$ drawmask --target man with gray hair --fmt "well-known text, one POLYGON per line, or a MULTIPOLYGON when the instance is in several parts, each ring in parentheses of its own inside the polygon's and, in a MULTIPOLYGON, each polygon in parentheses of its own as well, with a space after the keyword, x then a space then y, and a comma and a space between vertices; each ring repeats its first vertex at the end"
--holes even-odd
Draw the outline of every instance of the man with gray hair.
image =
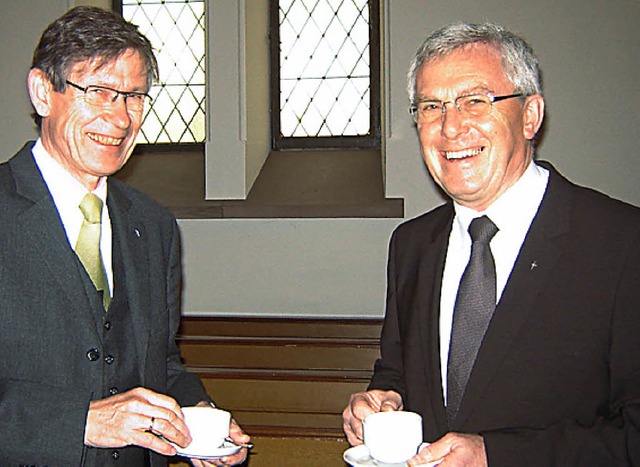
POLYGON ((640 465, 640 225, 640 209, 568 181, 548 163, 534 161, 534 140, 543 120, 545 106, 537 58, 525 40, 497 25, 456 23, 433 33, 418 50, 409 71, 409 97, 424 160, 432 177, 451 201, 399 226, 393 234, 389 250, 387 308, 381 339, 381 353, 367 391, 352 395, 343 413, 345 434, 352 445, 362 444, 362 420, 373 412, 404 409, 422 414, 425 441, 432 443, 409 461, 410 465, 440 461, 446 466, 583 465, 640 465))

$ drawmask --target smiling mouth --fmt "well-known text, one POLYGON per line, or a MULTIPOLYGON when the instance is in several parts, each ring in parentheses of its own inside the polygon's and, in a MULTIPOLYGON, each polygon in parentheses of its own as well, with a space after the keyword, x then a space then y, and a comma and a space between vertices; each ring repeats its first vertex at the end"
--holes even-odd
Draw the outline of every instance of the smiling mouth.
POLYGON ((88 133, 88 137, 92 140, 100 144, 110 146, 119 146, 124 140, 124 138, 115 138, 97 134, 93 133, 88 133))
POLYGON ((480 154, 484 151, 485 147, 482 147, 474 149, 469 149, 458 151, 444 151, 445 158, 448 160, 456 160, 463 159, 476 156, 480 154))

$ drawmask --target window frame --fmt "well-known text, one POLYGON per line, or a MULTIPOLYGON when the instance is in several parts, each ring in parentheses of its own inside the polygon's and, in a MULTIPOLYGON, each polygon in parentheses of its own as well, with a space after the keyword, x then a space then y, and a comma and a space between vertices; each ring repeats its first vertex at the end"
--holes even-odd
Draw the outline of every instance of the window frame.
POLYGON ((370 35, 369 52, 370 74, 369 108, 370 112, 370 129, 368 135, 351 136, 283 137, 280 131, 280 67, 279 0, 269 0, 270 61, 271 65, 270 86, 271 100, 271 141, 273 150, 303 149, 349 149, 381 148, 381 90, 380 77, 381 73, 380 52, 380 5, 379 0, 368 0, 369 8, 369 27, 370 35))

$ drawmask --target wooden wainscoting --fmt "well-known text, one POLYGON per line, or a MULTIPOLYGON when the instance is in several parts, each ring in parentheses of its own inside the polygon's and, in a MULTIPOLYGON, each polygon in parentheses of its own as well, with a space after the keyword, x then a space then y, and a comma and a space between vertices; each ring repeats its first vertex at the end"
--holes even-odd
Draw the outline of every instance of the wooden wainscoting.
POLYGON ((187 368, 201 377, 209 393, 219 406, 230 411, 245 431, 251 435, 255 444, 247 464, 252 467, 291 466, 343 466, 342 453, 349 447, 343 435, 341 413, 351 393, 366 389, 374 363, 379 354, 379 338, 382 320, 250 318, 212 318, 188 317, 183 319, 178 342, 187 368))

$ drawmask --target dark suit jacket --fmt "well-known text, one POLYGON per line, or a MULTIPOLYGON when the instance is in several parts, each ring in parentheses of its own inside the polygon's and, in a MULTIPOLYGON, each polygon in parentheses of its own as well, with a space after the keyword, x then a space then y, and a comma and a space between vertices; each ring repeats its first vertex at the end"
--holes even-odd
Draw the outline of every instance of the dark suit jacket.
MULTIPOLYGON (((0 168, 0 465, 34 464, 43 465, 79 465, 82 459, 91 459, 82 443, 89 401, 100 398, 102 372, 87 357, 89 349, 100 348, 100 339, 78 268, 75 253, 69 244, 53 201, 32 156, 30 143, 0 168)), ((140 379, 145 387, 173 396, 184 406, 208 399, 200 381, 183 369, 175 339, 179 321, 180 267, 179 234, 175 219, 168 211, 130 187, 111 178, 108 188, 108 204, 114 235, 121 247, 125 277, 115 277, 116 281, 125 281, 136 334, 136 350, 140 379)), ((152 466, 167 463, 161 456, 151 455, 152 466)))
MULTIPOLYGON (((640 209, 570 183, 547 164, 542 164, 551 171, 547 191, 526 238, 482 344, 453 431, 483 434, 490 466, 595 466, 640 465, 640 209)), ((440 288, 448 239, 454 215, 452 204, 447 204, 398 227, 392 237, 389 254, 387 307, 381 342, 381 357, 376 363, 370 389, 394 389, 402 395, 406 409, 423 415, 425 441, 435 441, 448 431, 442 393, 438 332, 440 288)))

